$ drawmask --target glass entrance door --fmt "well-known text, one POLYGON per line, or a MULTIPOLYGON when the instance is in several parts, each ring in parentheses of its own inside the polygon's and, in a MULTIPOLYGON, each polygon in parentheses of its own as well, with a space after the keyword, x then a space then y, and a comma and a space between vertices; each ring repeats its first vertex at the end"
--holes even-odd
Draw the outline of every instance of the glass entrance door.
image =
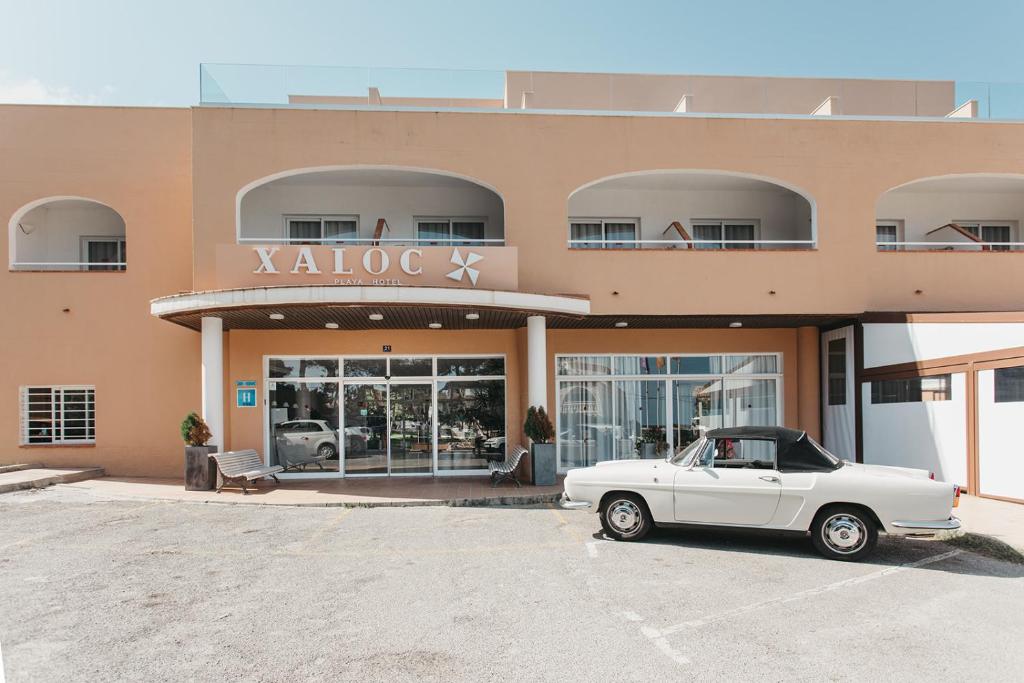
POLYGON ((434 468, 433 445, 433 420, 432 385, 428 383, 345 383, 343 393, 345 465, 345 475, 386 475, 431 474, 434 468))
POLYGON ((391 384, 390 389, 390 473, 394 475, 431 473, 433 469, 433 415, 432 385, 428 383, 421 384, 391 384))

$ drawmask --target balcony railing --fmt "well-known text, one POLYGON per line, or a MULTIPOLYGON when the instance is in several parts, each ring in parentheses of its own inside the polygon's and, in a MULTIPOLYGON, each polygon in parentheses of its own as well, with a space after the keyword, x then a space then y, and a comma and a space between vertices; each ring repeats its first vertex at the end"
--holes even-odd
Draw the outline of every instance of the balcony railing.
POLYGON ((663 249, 686 250, 774 250, 785 249, 812 250, 816 248, 816 240, 733 240, 729 239, 715 240, 617 240, 580 238, 567 240, 570 249, 663 249))
POLYGON ((115 271, 125 271, 127 267, 127 262, 14 262, 9 269, 13 271, 41 271, 70 272, 87 271, 92 272, 115 271))
POLYGON ((877 241, 876 245, 877 251, 892 252, 904 252, 908 251, 925 252, 1005 252, 1024 251, 1024 242, 967 242, 907 241, 898 242, 884 241, 877 241))
POLYGON ((486 246, 497 247, 505 246, 505 238, 485 238, 477 239, 455 238, 428 238, 404 237, 387 238, 357 237, 311 238, 307 239, 285 238, 239 237, 238 244, 277 244, 293 246, 298 245, 343 246, 402 246, 415 247, 438 246, 461 246, 465 247, 474 246, 482 247, 486 246))

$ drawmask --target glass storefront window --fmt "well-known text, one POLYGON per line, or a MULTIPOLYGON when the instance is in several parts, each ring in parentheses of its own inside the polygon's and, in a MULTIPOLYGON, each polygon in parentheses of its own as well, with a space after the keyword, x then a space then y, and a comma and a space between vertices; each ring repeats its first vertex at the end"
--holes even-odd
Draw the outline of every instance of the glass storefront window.
POLYGON ((432 358, 390 358, 390 376, 397 377, 429 377, 433 375, 433 365, 432 358))
POLYGON ((619 356, 613 358, 613 363, 615 374, 620 375, 657 375, 666 374, 668 370, 668 363, 665 356, 619 356))
POLYGON ((615 401, 613 421, 616 427, 618 438, 614 441, 615 450, 609 455, 614 459, 629 459, 638 457, 646 459, 665 457, 667 448, 665 382, 654 380, 625 380, 612 383, 615 401))
POLYGON ((694 375, 721 374, 721 358, 718 356, 686 356, 671 358, 671 374, 694 375))
POLYGON ((574 381, 560 383, 559 398, 559 432, 556 437, 560 451, 562 466, 568 468, 589 466, 603 459, 609 459, 610 455, 600 458, 601 454, 611 454, 614 449, 614 442, 621 437, 612 421, 611 381, 574 381))
POLYGON ((505 384, 503 380, 487 380, 483 381, 438 381, 437 387, 438 443, 438 470, 487 470, 487 457, 500 458, 506 451, 505 416, 505 384))
POLYGON ((392 474, 430 473, 433 469, 433 426, 432 422, 433 406, 432 386, 428 383, 421 384, 392 384, 389 389, 390 425, 390 457, 392 474))
POLYGON ((724 384, 725 414, 728 426, 778 425, 776 383, 775 379, 725 379, 724 384))
POLYGON ((345 359, 343 366, 344 374, 346 378, 357 377, 384 377, 388 374, 386 365, 387 361, 383 358, 372 358, 370 359, 345 359))
POLYGON ((699 435, 698 427, 713 429, 723 427, 722 410, 722 381, 717 379, 707 380, 674 380, 672 384, 674 447, 677 452, 697 439, 699 435))
POLYGON ((345 383, 344 388, 344 422, 345 474, 387 474, 389 438, 387 406, 388 390, 385 384, 365 384, 345 383))
POLYGON ((559 375, 572 376, 599 375, 606 375, 611 374, 611 358, 607 356, 566 356, 558 358, 557 367, 559 375))
POLYGON ((724 373, 729 374, 741 373, 744 374, 773 374, 778 372, 777 356, 768 354, 766 355, 729 355, 723 356, 724 373))
POLYGON ((338 358, 299 358, 293 359, 269 358, 269 378, 319 378, 338 377, 339 365, 338 358))
POLYGON ((505 362, 503 358, 495 357, 491 358, 437 358, 437 376, 503 376, 505 372, 505 362))
POLYGON ((268 381, 270 429, 270 463, 284 467, 289 471, 338 471, 339 444, 337 438, 339 423, 338 382, 294 382, 268 381))

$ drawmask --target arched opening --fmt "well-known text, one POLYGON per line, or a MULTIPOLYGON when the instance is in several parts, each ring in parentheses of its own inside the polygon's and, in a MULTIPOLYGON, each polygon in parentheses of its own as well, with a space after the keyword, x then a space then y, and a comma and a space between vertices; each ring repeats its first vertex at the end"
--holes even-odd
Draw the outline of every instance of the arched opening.
POLYGON ((770 179, 729 172, 684 170, 638 172, 602 179, 581 187, 569 196, 569 248, 582 249, 608 248, 623 249, 644 248, 730 250, 814 249, 817 237, 815 203, 806 193, 770 179))
POLYGON ((386 246, 501 246, 504 242, 504 204, 498 193, 476 181, 443 172, 392 167, 321 167, 288 171, 255 181, 238 192, 237 215, 237 236, 240 243, 381 245, 386 246))
POLYGON ((127 266, 125 221, 115 210, 97 201, 79 197, 51 197, 33 202, 23 207, 11 218, 9 226, 9 257, 11 270, 85 271, 124 271, 127 266))
POLYGON ((1021 250, 1024 245, 1020 227, 1024 219, 1024 176, 1011 175, 963 174, 924 178, 890 189, 881 196, 876 205, 875 243, 878 251, 946 251, 1001 252, 1021 250))

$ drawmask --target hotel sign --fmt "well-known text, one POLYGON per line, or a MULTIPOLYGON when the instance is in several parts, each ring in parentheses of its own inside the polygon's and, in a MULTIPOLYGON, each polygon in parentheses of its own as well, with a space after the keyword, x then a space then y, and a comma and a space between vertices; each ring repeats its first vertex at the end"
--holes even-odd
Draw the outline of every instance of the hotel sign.
POLYGON ((453 247, 431 246, 417 247, 258 245, 220 245, 217 250, 217 288, 261 286, 322 284, 348 286, 434 286, 510 290, 517 290, 517 249, 513 247, 453 247))

